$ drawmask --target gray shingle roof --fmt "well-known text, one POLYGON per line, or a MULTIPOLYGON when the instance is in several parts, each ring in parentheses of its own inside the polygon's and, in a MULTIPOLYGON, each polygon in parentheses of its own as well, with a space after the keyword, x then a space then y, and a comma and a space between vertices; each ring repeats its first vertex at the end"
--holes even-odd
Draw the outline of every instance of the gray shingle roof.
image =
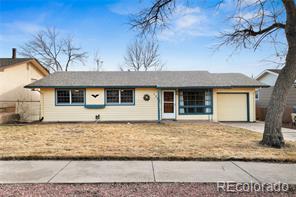
POLYGON ((32 58, 14 58, 16 59, 10 58, 0 58, 0 67, 2 67, 14 64, 23 62, 28 61, 34 59, 32 58))
POLYGON ((173 87, 179 88, 186 87, 265 87, 265 85, 240 73, 210 73, 206 71, 150 71, 144 72, 112 71, 108 72, 81 71, 77 72, 57 72, 24 87, 30 88, 53 87, 168 87, 166 88, 173 87))

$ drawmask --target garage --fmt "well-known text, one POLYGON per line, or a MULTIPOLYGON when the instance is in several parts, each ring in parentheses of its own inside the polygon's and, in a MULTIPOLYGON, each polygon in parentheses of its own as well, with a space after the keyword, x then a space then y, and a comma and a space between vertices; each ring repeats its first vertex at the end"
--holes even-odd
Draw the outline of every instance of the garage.
POLYGON ((249 121, 249 98, 248 100, 249 94, 247 93, 218 93, 217 105, 218 117, 218 121, 249 121))

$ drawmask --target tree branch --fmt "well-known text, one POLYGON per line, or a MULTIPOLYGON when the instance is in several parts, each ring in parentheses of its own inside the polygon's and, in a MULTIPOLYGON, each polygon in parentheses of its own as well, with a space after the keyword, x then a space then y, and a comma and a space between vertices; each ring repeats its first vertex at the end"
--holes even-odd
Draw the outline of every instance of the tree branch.
POLYGON ((135 40, 127 49, 127 54, 124 58, 124 67, 121 67, 122 71, 125 67, 128 70, 136 71, 140 71, 140 70, 144 71, 153 70, 160 70, 164 67, 163 66, 160 60, 160 56, 158 52, 158 44, 153 40, 154 41, 135 40))
POLYGON ((71 37, 64 38, 60 38, 58 32, 53 28, 47 28, 47 30, 39 32, 35 35, 33 35, 33 38, 22 46, 21 45, 21 50, 20 54, 25 57, 32 57, 38 59, 46 67, 51 71, 64 71, 62 70, 68 71, 69 67, 75 62, 79 62, 83 64, 85 59, 87 58, 87 52, 81 52, 81 48, 75 47, 73 41, 71 37))
POLYGON ((238 30, 233 33, 234 34, 242 34, 248 36, 256 36, 261 35, 267 32, 269 32, 275 29, 285 29, 285 24, 279 23, 275 23, 271 25, 270 26, 263 29, 259 29, 258 31, 254 31, 252 26, 251 25, 249 29, 238 30))

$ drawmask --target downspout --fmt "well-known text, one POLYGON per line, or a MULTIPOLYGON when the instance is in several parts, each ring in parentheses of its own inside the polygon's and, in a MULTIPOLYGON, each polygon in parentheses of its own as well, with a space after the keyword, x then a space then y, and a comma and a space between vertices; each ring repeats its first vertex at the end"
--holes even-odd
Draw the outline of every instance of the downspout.
POLYGON ((41 90, 40 88, 40 95, 42 99, 42 104, 40 101, 40 119, 39 119, 41 123, 44 119, 44 95, 41 90))
POLYGON ((157 93, 157 97, 158 109, 158 123, 160 123, 160 90, 158 89, 157 93))
POLYGON ((178 89, 175 89, 175 99, 174 97, 175 103, 174 107, 175 113, 175 121, 177 121, 177 113, 179 113, 179 96, 178 98, 179 93, 178 89))

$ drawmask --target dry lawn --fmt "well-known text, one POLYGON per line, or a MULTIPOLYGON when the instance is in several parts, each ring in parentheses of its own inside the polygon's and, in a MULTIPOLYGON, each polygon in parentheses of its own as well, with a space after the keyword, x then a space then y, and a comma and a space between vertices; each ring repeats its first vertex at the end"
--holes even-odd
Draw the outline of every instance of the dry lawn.
POLYGON ((164 124, 150 123, 120 124, 92 124, 88 123, 76 124, 56 124, 16 125, 0 126, 0 155, 2 159, 22 158, 31 159, 62 159, 78 158, 99 159, 122 159, 126 158, 133 159, 181 159, 220 160, 236 159, 241 160, 262 160, 291 161, 296 162, 296 142, 287 142, 286 148, 280 149, 269 148, 260 145, 261 134, 242 129, 235 128, 223 125, 211 123, 182 123, 162 123, 164 124))

